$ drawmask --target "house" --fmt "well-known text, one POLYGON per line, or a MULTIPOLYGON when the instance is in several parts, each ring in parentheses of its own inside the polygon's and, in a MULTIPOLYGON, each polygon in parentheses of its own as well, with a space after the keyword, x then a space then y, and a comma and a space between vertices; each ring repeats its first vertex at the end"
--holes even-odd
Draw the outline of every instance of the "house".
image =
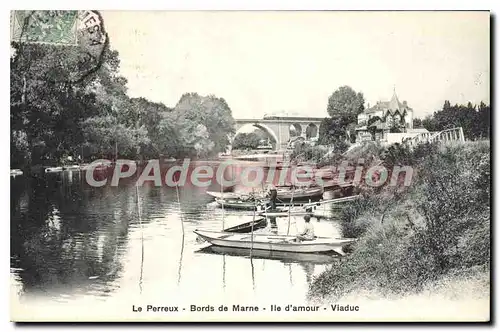
POLYGON ((382 140, 387 140, 387 133, 406 133, 412 129, 413 129, 413 109, 408 105, 406 101, 400 102, 395 91, 390 101, 379 101, 372 108, 368 103, 368 107, 363 112, 358 115, 356 131, 358 140, 365 140, 369 139, 382 140))

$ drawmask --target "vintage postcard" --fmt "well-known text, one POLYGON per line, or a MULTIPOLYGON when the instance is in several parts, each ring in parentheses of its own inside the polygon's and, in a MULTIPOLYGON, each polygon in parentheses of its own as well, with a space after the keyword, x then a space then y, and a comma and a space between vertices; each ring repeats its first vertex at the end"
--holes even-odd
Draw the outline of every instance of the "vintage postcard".
POLYGON ((490 15, 488 11, 123 11, 73 10, 53 11, 25 10, 10 12, 10 318, 16 322, 490 322, 491 225, 490 15))

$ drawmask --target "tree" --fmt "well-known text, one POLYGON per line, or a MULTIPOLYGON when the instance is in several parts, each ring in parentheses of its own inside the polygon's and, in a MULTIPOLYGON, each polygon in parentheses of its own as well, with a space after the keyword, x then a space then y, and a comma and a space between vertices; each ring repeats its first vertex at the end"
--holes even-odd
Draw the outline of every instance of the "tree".
POLYGON ((351 87, 347 86, 342 86, 332 93, 328 100, 327 111, 330 116, 333 117, 341 115, 352 115, 356 116, 361 113, 364 109, 364 98, 362 93, 356 93, 351 87))
POLYGON ((320 127, 319 134, 319 140, 320 144, 328 144, 339 145, 341 140, 344 144, 348 142, 353 142, 355 137, 355 128, 357 121, 357 115, 364 111, 364 98, 362 93, 356 93, 350 86, 342 86, 332 93, 328 100, 327 111, 331 118, 324 119, 320 127))
POLYGON ((233 146, 233 149, 256 149, 260 144, 260 142, 262 138, 262 136, 255 132, 251 132, 249 133, 241 133, 237 135, 234 139, 232 146, 233 146))
POLYGON ((390 133, 401 133, 402 131, 400 127, 395 125, 393 125, 389 130, 390 133))
POLYGON ((438 128, 442 128, 441 127, 433 116, 434 115, 427 115, 422 121, 422 126, 429 131, 433 132, 434 131, 439 131, 442 130, 438 128))
POLYGON ((127 126, 119 121, 117 117, 110 115, 105 116, 99 116, 87 119, 84 123, 84 131, 86 139, 93 153, 105 158, 114 159, 115 155, 119 157, 131 158, 136 157, 139 147, 143 144, 149 144, 149 139, 146 128, 143 126, 139 127, 127 126))
POLYGON ((483 102, 482 101, 478 107, 478 119, 477 123, 476 132, 477 137, 485 138, 489 139, 490 135, 491 121, 490 108, 489 104, 488 106, 483 102))
POLYGON ((418 118, 414 118, 413 121, 413 128, 421 128, 422 126, 422 119, 418 118))
POLYGON ((460 105, 456 104, 452 107, 449 101, 445 101, 442 109, 437 111, 432 115, 428 116, 422 121, 422 125, 429 131, 441 131, 447 129, 458 127, 462 127, 464 135, 467 139, 476 139, 489 136, 490 130, 490 118, 489 114, 490 110, 489 106, 481 102, 479 106, 477 107, 470 102, 465 105, 460 105))
POLYGON ((349 130, 352 128, 351 124, 355 123, 355 116, 352 114, 344 114, 336 117, 328 118, 323 119, 320 125, 318 143, 325 145, 344 146, 346 142, 350 140, 353 135, 349 130))
POLYGON ((185 93, 180 99, 173 111, 180 117, 198 124, 202 124, 207 130, 209 139, 214 143, 212 152, 216 153, 225 151, 230 142, 229 136, 235 133, 235 122, 231 110, 226 102, 223 98, 219 98, 212 95, 206 96, 201 96, 196 93, 185 93))

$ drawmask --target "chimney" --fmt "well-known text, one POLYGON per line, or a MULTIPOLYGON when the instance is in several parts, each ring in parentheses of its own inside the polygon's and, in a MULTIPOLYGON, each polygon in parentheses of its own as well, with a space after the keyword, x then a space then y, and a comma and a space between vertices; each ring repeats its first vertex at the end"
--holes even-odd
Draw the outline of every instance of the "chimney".
POLYGON ((407 102, 405 99, 403 102, 404 107, 405 106, 407 106, 407 102))

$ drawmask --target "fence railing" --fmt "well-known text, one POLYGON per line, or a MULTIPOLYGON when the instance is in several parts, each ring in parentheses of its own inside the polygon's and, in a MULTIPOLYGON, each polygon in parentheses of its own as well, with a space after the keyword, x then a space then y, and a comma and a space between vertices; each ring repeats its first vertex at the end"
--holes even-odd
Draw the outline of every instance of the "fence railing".
POLYGON ((421 133, 404 142, 410 146, 415 146, 421 143, 446 142, 455 141, 464 142, 465 140, 462 127, 458 127, 454 128, 448 129, 438 132, 429 132, 421 133))

